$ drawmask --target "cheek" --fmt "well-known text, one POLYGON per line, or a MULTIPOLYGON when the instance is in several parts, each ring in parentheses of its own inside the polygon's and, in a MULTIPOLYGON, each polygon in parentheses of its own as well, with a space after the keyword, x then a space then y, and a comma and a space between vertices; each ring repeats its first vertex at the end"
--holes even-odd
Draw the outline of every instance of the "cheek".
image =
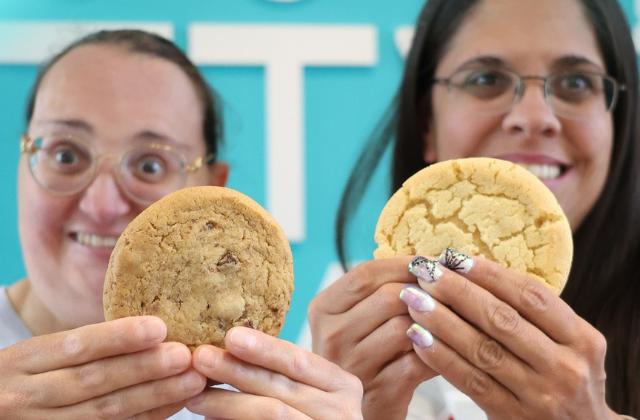
POLYGON ((74 200, 52 196, 35 183, 28 172, 21 166, 19 177, 18 210, 20 236, 25 257, 29 260, 28 255, 38 255, 38 259, 45 260, 50 257, 54 257, 59 254, 64 234, 64 227, 73 208, 74 200))
POLYGON ((603 184, 607 174, 610 162, 613 144, 613 129, 611 119, 601 120, 593 120, 574 125, 571 131, 566 134, 571 141, 573 152, 578 163, 587 167, 589 173, 595 177, 594 181, 600 180, 603 184))
POLYGON ((499 120, 492 118, 482 118, 472 113, 465 114, 453 112, 450 112, 435 121, 435 135, 436 157, 438 161, 482 155, 482 151, 488 140, 499 126, 499 120))

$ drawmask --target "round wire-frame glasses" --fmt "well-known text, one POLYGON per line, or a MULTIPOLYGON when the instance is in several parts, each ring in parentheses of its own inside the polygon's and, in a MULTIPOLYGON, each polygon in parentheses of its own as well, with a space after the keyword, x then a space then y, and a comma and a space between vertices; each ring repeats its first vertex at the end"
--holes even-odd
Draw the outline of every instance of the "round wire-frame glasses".
POLYGON ((28 167, 36 183, 46 190, 56 195, 67 196, 77 194, 89 186, 95 179, 99 172, 100 162, 108 158, 116 158, 117 168, 114 163, 114 176, 121 189, 129 198, 142 205, 147 205, 161 198, 165 195, 181 188, 186 184, 187 175, 214 161, 215 156, 211 153, 199 157, 189 162, 181 152, 167 144, 159 143, 148 143, 129 148, 119 155, 107 154, 99 154, 86 142, 66 136, 32 138, 27 134, 22 134, 20 142, 20 151, 27 156, 28 167))

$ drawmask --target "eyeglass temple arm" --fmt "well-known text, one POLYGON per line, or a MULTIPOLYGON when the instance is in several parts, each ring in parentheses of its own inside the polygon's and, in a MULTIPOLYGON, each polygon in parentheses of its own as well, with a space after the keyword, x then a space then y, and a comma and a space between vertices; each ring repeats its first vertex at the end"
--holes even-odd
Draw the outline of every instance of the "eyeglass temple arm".
POLYGON ((204 164, 208 164, 213 162, 215 158, 215 154, 211 153, 207 154, 198 158, 192 163, 188 165, 187 164, 186 170, 189 172, 195 171, 201 168, 204 164))
POLYGON ((21 153, 32 153, 36 151, 37 147, 34 142, 27 134, 23 134, 20 139, 20 149, 21 153))

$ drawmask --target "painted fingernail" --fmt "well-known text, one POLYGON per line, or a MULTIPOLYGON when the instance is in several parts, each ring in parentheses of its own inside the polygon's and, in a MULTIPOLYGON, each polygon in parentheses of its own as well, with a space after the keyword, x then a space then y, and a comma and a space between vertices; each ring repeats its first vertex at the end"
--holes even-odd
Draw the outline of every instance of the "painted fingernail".
POLYGON ((427 282, 434 282, 438 280, 442 277, 443 273, 439 266, 438 262, 425 258, 426 257, 416 256, 410 263, 408 267, 409 271, 414 275, 420 279, 427 282))
POLYGON ((472 268, 474 264, 474 260, 471 257, 452 248, 447 248, 438 258, 439 263, 452 270, 464 273, 468 273, 472 268))
POLYGON ((423 290, 417 287, 413 286, 408 286, 403 288, 400 292, 400 299, 404 302, 410 307, 418 311, 423 312, 431 312, 435 307, 435 302, 433 298, 423 290))
POLYGON ((423 348, 427 348, 432 346, 434 341, 432 334, 427 330, 423 327, 416 323, 414 323, 407 331, 407 335, 418 347, 423 348))

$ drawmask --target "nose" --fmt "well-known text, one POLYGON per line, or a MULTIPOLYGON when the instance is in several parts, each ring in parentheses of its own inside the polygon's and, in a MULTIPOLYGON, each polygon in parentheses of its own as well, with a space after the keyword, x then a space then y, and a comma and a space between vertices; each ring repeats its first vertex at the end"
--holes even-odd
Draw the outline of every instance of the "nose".
POLYGON ((132 208, 131 202, 124 196, 117 183, 112 171, 101 171, 82 194, 79 204, 79 209, 98 223, 107 224, 113 222, 130 212, 132 208))
POLYGON ((540 82, 529 81, 528 86, 524 86, 524 91, 522 95, 503 120, 503 129, 510 134, 520 137, 527 138, 552 138, 559 134, 562 128, 559 120, 545 99, 543 87, 540 82))

